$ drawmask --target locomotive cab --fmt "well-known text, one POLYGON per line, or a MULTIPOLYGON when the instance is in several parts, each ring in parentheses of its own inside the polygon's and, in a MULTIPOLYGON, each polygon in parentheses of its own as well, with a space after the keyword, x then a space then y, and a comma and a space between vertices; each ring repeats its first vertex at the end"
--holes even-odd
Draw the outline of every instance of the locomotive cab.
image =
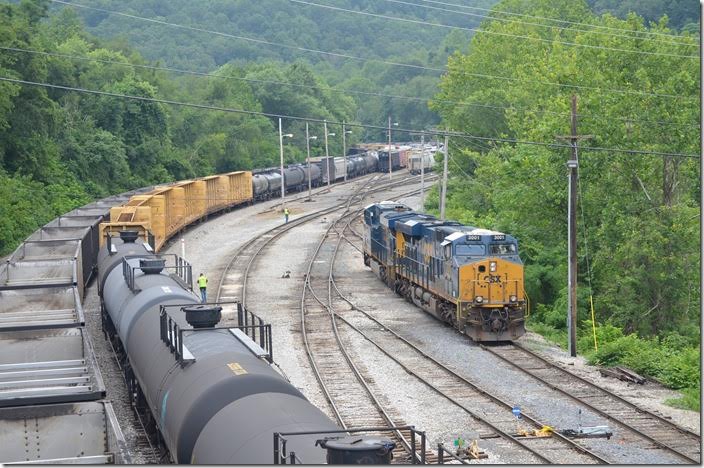
POLYGON ((490 234, 469 234, 465 242, 453 246, 458 272, 458 312, 460 325, 464 327, 466 333, 476 341, 494 340, 498 341, 513 340, 525 333, 524 320, 525 300, 523 265, 518 254, 517 240, 504 234, 494 233, 490 234))

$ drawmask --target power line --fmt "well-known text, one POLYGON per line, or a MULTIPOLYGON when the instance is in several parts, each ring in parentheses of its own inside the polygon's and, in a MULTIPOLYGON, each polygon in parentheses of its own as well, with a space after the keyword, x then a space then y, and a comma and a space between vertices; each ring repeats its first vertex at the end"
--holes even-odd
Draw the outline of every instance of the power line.
MULTIPOLYGON (((453 104, 459 106, 474 107, 500 111, 516 111, 531 112, 561 116, 567 116, 571 114, 543 109, 533 109, 521 106, 502 106, 480 103, 474 103, 452 100, 396 95, 381 93, 350 90, 332 87, 308 85, 270 80, 264 80, 188 70, 160 66, 148 65, 82 56, 12 47, 0 46, 0 50, 41 55, 45 56, 100 63, 141 69, 154 70, 196 76, 240 81, 259 84, 270 84, 300 88, 331 91, 337 93, 388 98, 426 103, 431 100, 441 103, 453 104)), ((638 123, 698 128, 699 124, 684 124, 676 122, 660 120, 644 120, 625 117, 618 117, 614 119, 629 123, 638 123)), ((578 117, 596 120, 601 120, 604 116, 587 114, 578 114, 578 117)))
MULTIPOLYGON (((278 47, 296 50, 309 53, 313 53, 363 62, 380 63, 392 66, 443 73, 449 73, 448 68, 438 68, 390 61, 378 59, 370 59, 351 55, 318 50, 235 35, 153 19, 100 8, 86 6, 62 0, 50 0, 52 2, 83 9, 96 11, 181 29, 212 34, 225 37, 278 47)), ((682 100, 693 100, 697 98, 671 94, 645 92, 625 89, 603 88, 592 86, 568 84, 536 80, 526 80, 510 77, 462 71, 457 71, 458 74, 480 78, 494 79, 504 81, 529 83, 573 89, 588 90, 603 93, 609 93, 668 98, 682 100)))
MULTIPOLYGON (((618 31, 628 31, 630 30, 620 28, 598 25, 561 19, 519 13, 507 11, 502 11, 491 9, 466 5, 443 2, 435 0, 419 0, 426 3, 438 4, 472 10, 490 12, 498 14, 503 14, 509 16, 513 16, 550 21, 565 25, 580 25, 592 27, 596 29, 600 29, 618 31)), ((677 35, 650 31, 632 31, 641 34, 648 35, 661 36, 671 38, 677 38, 677 35)))
POLYGON ((522 39, 553 44, 559 44, 590 49, 614 51, 616 52, 655 56, 663 56, 677 58, 697 59, 699 55, 689 55, 635 50, 602 46, 565 41, 513 34, 477 28, 454 26, 443 24, 411 19, 360 11, 352 10, 334 6, 310 2, 303 0, 289 0, 290 2, 300 4, 353 14, 378 18, 408 23, 439 27, 447 29, 468 31, 485 34, 522 39))
MULTIPOLYGON (((548 28, 554 28, 560 26, 526 21, 515 20, 484 14, 461 11, 409 2, 401 0, 381 0, 387 2, 411 6, 461 15, 488 19, 503 22, 548 28)), ((634 39, 648 40, 656 43, 670 45, 679 45, 693 47, 699 45, 694 43, 662 40, 656 37, 651 37, 635 36, 628 34, 623 34, 604 32, 593 29, 585 29, 573 27, 569 30, 580 32, 605 35, 607 36, 634 39)), ((643 33, 643 31, 638 31, 621 29, 622 32, 637 34, 643 33)), ((432 2, 443 4, 442 2, 432 2)), ((599 26, 597 25, 588 25, 591 26, 599 26)), ((456 6, 461 8, 461 5, 456 6)))
MULTIPOLYGON (((166 104, 232 113, 237 113, 275 118, 283 118, 293 120, 333 125, 342 125, 342 122, 307 117, 286 115, 209 105, 117 93, 46 83, 23 80, 0 76, 0 81, 78 92, 82 93, 166 104)), ((454 131, 397 128, 395 132, 435 134, 466 138, 479 141, 501 142, 515 144, 539 146, 554 148, 571 148, 571 145, 502 138, 477 136, 454 131)), ((679 153, 624 149, 617 148, 580 146, 581 150, 603 151, 628 154, 678 157, 687 158, 699 158, 699 155, 690 153, 679 153)), ((366 128, 378 130, 387 130, 387 126, 344 122, 347 127, 366 128)))

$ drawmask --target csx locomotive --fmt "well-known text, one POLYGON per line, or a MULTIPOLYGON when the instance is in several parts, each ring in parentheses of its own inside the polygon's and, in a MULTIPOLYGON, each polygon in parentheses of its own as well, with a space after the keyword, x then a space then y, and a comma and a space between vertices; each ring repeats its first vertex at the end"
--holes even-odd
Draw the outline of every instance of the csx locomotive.
POLYGON ((524 288, 524 271, 516 239, 506 234, 464 225, 453 221, 442 221, 432 216, 416 212, 402 204, 386 201, 364 208, 364 261, 388 286, 413 303, 440 319, 449 323, 478 342, 505 341, 516 339, 525 333, 524 323, 527 298, 524 288))

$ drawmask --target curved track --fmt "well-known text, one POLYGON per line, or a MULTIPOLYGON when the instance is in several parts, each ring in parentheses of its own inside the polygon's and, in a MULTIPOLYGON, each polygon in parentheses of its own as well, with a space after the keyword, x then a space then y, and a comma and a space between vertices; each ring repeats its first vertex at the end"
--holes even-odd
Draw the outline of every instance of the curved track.
MULTIPOLYGON (((518 343, 502 346, 481 346, 486 350, 516 369, 534 378, 626 430, 629 435, 625 440, 633 441, 642 440, 652 443, 652 450, 660 450, 674 455, 686 463, 700 464, 701 454, 701 436, 676 425, 666 419, 637 406, 621 397, 551 363, 518 343)), ((340 298, 348 303, 352 308, 383 327, 384 332, 392 334, 407 343, 408 347, 416 347, 351 302, 338 290, 340 298)), ((350 324, 356 330, 383 352, 391 356, 404 356, 399 350, 390 351, 383 349, 372 337, 350 324)), ((421 351, 416 350, 437 367, 453 372, 421 351)), ((407 366, 409 373, 418 372, 419 366, 415 363, 407 366)), ((347 228, 354 236, 360 237, 348 224, 347 228)), ((347 239, 355 249, 360 250, 359 246, 347 239)))
MULTIPOLYGON (((441 398, 465 413, 482 428, 479 432, 482 438, 501 437, 515 447, 526 452, 538 463, 603 464, 607 461, 571 440, 557 434, 552 437, 542 438, 535 437, 523 438, 515 436, 516 423, 511 411, 512 405, 488 393, 431 357, 422 350, 377 320, 366 311, 360 308, 341 292, 336 283, 333 272, 336 255, 342 241, 346 239, 355 249, 360 250, 344 233, 348 230, 356 237, 360 236, 351 226, 351 222, 357 217, 349 217, 341 231, 337 231, 337 239, 332 258, 329 262, 328 287, 334 290, 336 295, 352 309, 342 314, 331 310, 333 321, 338 320, 360 335, 407 372, 433 391, 441 398), (364 318, 368 325, 355 325, 345 317, 350 313, 364 318)), ((539 431, 544 424, 527 416, 526 421, 539 431)), ((332 305, 332 296, 328 299, 332 305)))
POLYGON ((617 395, 549 362, 549 361, 519 344, 518 343, 502 346, 482 346, 485 350, 500 358, 506 363, 564 395, 626 430, 630 438, 640 438, 651 442, 656 450, 662 450, 677 456, 685 463, 701 464, 701 436, 678 426, 667 420, 632 403, 617 395))

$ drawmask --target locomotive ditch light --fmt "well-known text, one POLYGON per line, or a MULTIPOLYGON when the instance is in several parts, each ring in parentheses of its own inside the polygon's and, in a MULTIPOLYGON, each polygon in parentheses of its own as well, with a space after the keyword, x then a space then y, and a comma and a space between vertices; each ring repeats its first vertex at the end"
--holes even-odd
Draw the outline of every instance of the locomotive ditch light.
POLYGON ((511 300, 509 301, 513 303, 517 302, 517 296, 515 295, 511 295, 509 299, 511 300))
POLYGON ((496 266, 497 266, 495 261, 491 261, 493 262, 490 262, 490 272, 495 272, 496 270, 496 266))
POLYGON ((475 302, 478 303, 482 303, 483 301, 483 297, 481 296, 476 296, 475 298, 475 302))

